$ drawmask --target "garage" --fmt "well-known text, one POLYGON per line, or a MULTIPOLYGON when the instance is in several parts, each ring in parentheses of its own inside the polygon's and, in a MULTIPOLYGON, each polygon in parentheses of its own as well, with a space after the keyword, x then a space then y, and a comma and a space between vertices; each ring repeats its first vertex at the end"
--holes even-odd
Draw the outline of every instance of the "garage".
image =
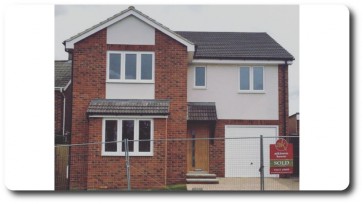
MULTIPOLYGON (((260 175, 259 171, 260 165, 260 135, 269 137, 278 135, 278 126, 270 125, 263 126, 259 125, 226 125, 225 128, 225 177, 259 177, 260 175)), ((264 138, 263 142, 264 144, 264 155, 265 177, 276 177, 279 175, 273 175, 269 174, 269 157, 270 159, 269 150, 269 144, 275 144, 276 138, 264 138)))

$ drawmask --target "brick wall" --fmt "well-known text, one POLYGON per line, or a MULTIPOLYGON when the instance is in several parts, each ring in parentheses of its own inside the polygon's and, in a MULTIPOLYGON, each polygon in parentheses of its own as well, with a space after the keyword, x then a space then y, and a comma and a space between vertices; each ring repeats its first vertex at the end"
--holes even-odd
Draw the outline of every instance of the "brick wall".
POLYGON ((67 132, 71 132, 71 121, 72 113, 71 115, 72 103, 72 88, 68 87, 66 91, 62 94, 59 90, 54 92, 55 102, 54 106, 55 114, 55 120, 54 128, 55 126, 54 133, 57 135, 63 135, 63 114, 65 114, 65 126, 64 124, 65 131, 65 135, 67 132), (64 97, 66 98, 66 102, 65 111, 65 113, 63 109, 64 107, 64 97))
MULTIPOLYGON (((86 113, 90 100, 100 98, 105 98, 106 64, 106 50, 155 51, 155 99, 170 99, 170 116, 161 123, 159 119, 155 119, 155 137, 159 137, 186 138, 187 86, 187 51, 185 46, 157 30, 156 29, 155 45, 106 45, 106 29, 104 29, 75 44, 73 55, 73 73, 72 140, 72 144, 92 142, 101 142, 102 119, 88 119, 86 113)), ((123 157, 100 157, 101 151, 100 147, 80 146, 71 150, 70 189, 100 189, 105 188, 112 189, 125 187, 127 184, 124 179, 113 179, 124 176, 125 167, 121 165, 123 157), (109 171, 107 175, 101 173, 109 171)), ((152 157, 131 157, 131 161, 136 169, 141 171, 133 171, 132 186, 136 187, 155 186, 161 186, 167 183, 185 182, 186 164, 186 141, 180 142, 175 141, 154 146, 157 154, 152 157), (164 157, 166 152, 168 156, 164 157)))
MULTIPOLYGON (((79 42, 74 45, 73 56, 72 84, 73 92, 72 121, 72 133, 71 144, 88 143, 88 127, 89 123, 86 114, 87 108, 91 99, 105 98, 105 82, 106 78, 105 75, 106 71, 105 67, 106 63, 106 28, 100 31, 79 42)), ((87 188, 87 147, 79 147, 75 148, 71 148, 70 155, 71 153, 70 182, 70 189, 76 189, 81 190, 87 188)))
MULTIPOLYGON (((165 165, 166 165, 165 156, 166 149, 165 142, 158 140, 164 138, 165 138, 166 130, 166 119, 154 119, 154 140, 153 156, 130 156, 131 189, 148 189, 163 188, 166 182, 165 165)), ((127 190, 127 179, 125 157, 119 156, 101 156, 101 147, 100 143, 95 145, 88 145, 87 180, 87 190, 93 190, 107 189, 109 190, 120 189, 127 190)), ((89 143, 96 143, 102 140, 102 118, 90 118, 89 123, 89 143)))
POLYGON ((62 94, 58 91, 55 91, 54 94, 55 99, 54 102, 55 102, 54 106, 55 114, 55 118, 54 123, 55 121, 54 128, 55 126, 54 133, 55 134, 60 135, 62 134, 63 118, 63 98, 62 94))
POLYGON ((278 88, 279 112, 279 134, 282 136, 286 136, 288 133, 288 118, 289 110, 288 106, 289 102, 288 93, 288 66, 286 65, 278 65, 278 88))
MULTIPOLYGON (((187 48, 183 45, 159 31, 156 29, 155 38, 156 47, 155 52, 156 67, 155 74, 155 99, 170 99, 170 114, 168 120, 167 138, 187 138, 187 73, 188 63, 187 48)), ((167 160, 168 172, 167 170, 168 183, 173 184, 171 183, 185 182, 185 176, 187 168, 186 157, 186 149, 187 145, 186 141, 172 141, 167 143, 168 149, 167 160)))

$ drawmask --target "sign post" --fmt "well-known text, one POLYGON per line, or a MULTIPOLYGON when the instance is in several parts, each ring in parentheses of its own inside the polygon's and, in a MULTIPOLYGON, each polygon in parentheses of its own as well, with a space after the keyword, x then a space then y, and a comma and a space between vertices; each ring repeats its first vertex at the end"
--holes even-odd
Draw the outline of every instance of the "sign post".
POLYGON ((286 140, 281 138, 277 140, 275 144, 270 144, 270 174, 292 174, 293 172, 293 145, 288 143, 286 140))

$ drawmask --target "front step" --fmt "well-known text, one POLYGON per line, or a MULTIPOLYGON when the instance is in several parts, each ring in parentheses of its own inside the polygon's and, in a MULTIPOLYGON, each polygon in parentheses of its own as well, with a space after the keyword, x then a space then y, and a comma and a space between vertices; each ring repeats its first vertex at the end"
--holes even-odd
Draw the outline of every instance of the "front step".
POLYGON ((188 184, 218 184, 219 182, 220 181, 216 178, 187 178, 186 180, 188 184))
POLYGON ((216 178, 216 174, 211 174, 205 171, 199 170, 195 170, 197 171, 191 171, 186 174, 186 180, 188 184, 218 184, 219 182, 220 181, 216 178))

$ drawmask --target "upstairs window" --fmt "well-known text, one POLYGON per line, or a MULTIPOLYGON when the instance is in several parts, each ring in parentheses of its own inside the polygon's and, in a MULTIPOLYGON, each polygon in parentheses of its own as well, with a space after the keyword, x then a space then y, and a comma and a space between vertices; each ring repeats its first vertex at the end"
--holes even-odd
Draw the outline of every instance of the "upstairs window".
POLYGON ((264 69, 265 68, 256 66, 257 67, 240 67, 239 74, 239 88, 240 92, 263 92, 264 90, 264 69))
POLYGON ((154 52, 138 52, 116 51, 107 51, 107 82, 115 82, 138 83, 154 83, 154 52))
POLYGON ((195 79, 194 88, 206 88, 206 67, 195 67, 195 74, 194 72, 195 79))

